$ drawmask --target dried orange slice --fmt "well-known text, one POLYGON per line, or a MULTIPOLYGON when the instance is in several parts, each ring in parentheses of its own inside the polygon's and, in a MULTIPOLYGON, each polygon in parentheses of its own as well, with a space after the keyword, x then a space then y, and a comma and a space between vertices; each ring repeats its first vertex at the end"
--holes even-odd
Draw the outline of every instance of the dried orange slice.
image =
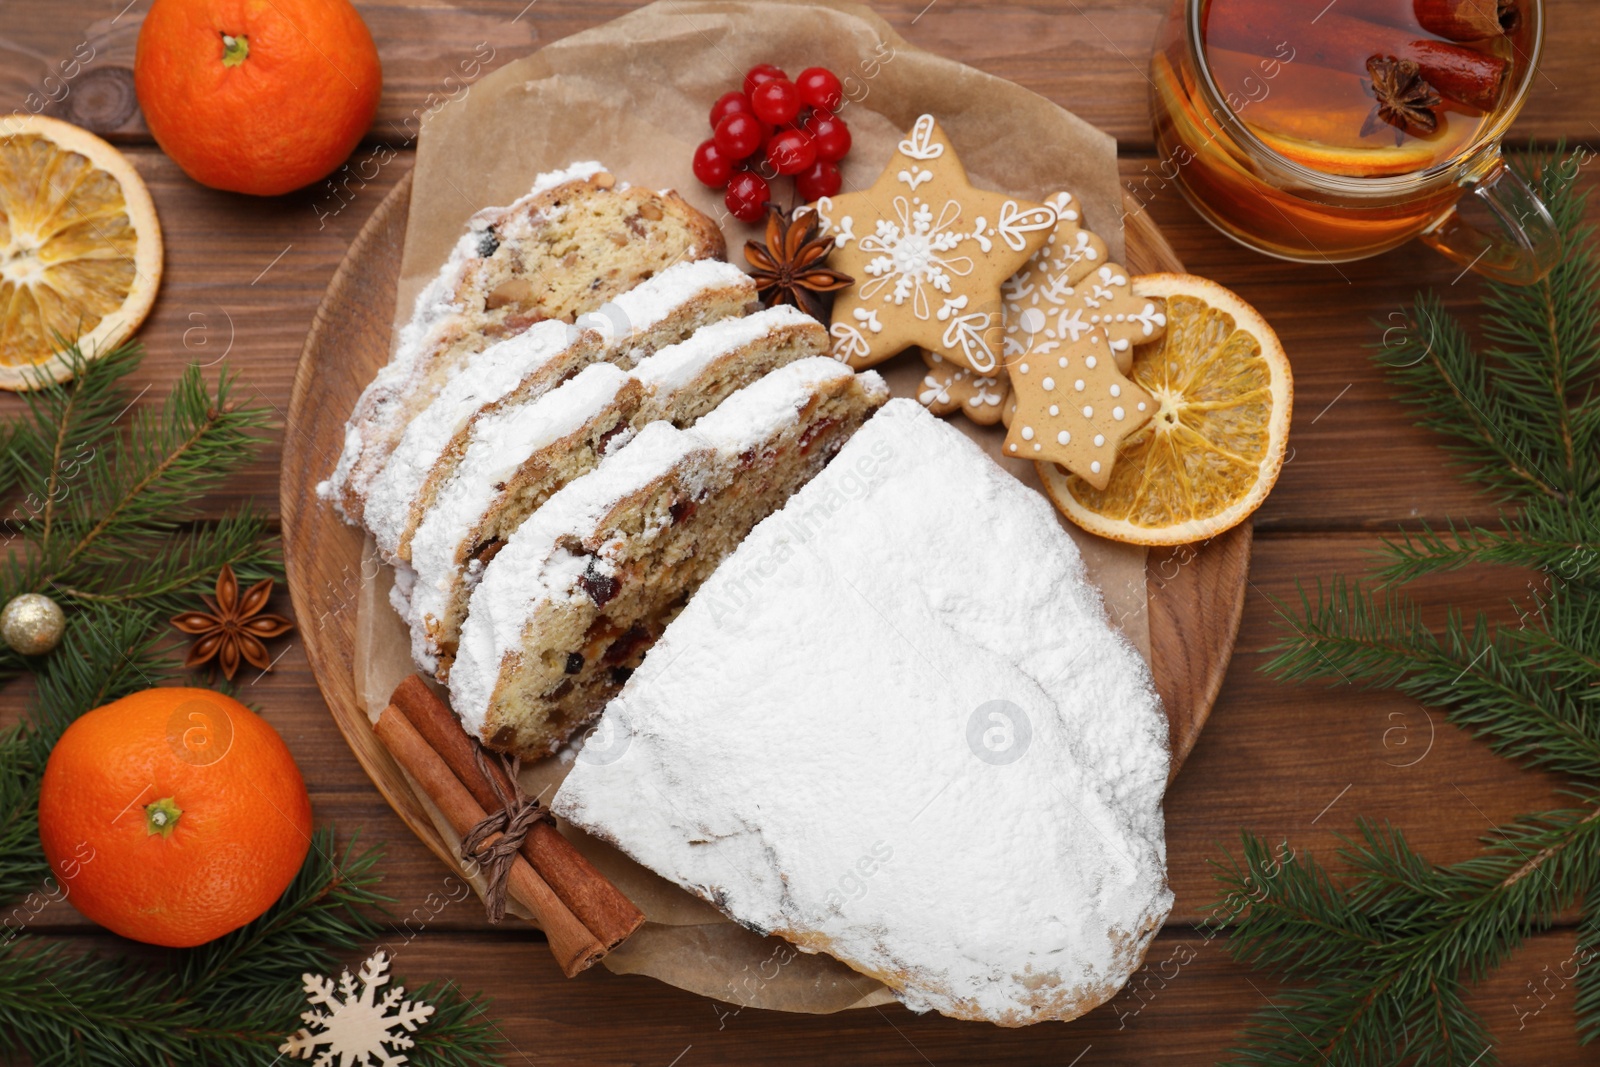
POLYGON ((1165 299, 1168 326, 1161 340, 1135 349, 1131 378, 1155 397, 1158 407, 1152 420, 1122 443, 1106 489, 1098 490, 1054 464, 1036 464, 1050 498, 1069 519, 1089 532, 1120 541, 1149 545, 1171 545, 1201 541, 1241 523, 1262 503, 1274 484, 1283 463, 1292 410, 1292 373, 1280 342, 1265 320, 1236 294, 1206 279, 1180 274, 1156 274, 1133 278, 1131 288, 1139 296, 1165 299))
POLYGON ((76 342, 86 360, 117 347, 139 326, 151 308, 162 272, 162 240, 154 206, 146 187, 126 158, 108 143, 78 127, 42 116, 0 115, 0 389, 33 389, 47 379, 66 380, 73 373, 62 349, 76 342))

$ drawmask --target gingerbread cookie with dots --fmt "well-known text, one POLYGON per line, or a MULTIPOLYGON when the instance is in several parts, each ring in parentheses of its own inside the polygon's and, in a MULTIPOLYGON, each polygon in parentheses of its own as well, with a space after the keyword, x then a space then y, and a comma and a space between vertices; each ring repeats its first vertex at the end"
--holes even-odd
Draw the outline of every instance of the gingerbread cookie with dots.
POLYGON ((1151 420, 1157 404, 1151 395, 1120 372, 1111 354, 1108 336, 1096 326, 1076 341, 1053 347, 1049 352, 1029 351, 1008 368, 1016 404, 1003 446, 1005 455, 1059 464, 1097 488, 1105 488, 1122 439, 1151 420))
POLYGON ((1009 431, 1003 448, 1008 455, 1058 463, 1100 489, 1107 485, 1120 441, 1153 417, 1155 400, 1129 378, 1134 344, 1158 340, 1166 326, 1164 307, 1132 293, 1125 269, 1106 261, 1105 243, 1080 226, 1081 219, 1068 194, 1058 194, 1049 201, 1059 217, 1050 239, 1003 287, 1006 315, 1005 359, 1013 396, 1002 415, 1009 431))
POLYGON ((977 424, 987 426, 999 422, 1008 405, 1010 389, 1008 377, 1002 368, 992 375, 979 375, 946 359, 937 353, 923 350, 922 355, 928 371, 918 391, 918 399, 935 415, 944 416, 960 411, 977 424))
POLYGON ((835 357, 857 369, 875 365, 913 345, 935 350, 978 374, 992 376, 1001 365, 1004 330, 1001 284, 1042 247, 1058 222, 1051 207, 972 187, 951 143, 932 116, 920 116, 875 184, 870 189, 818 200, 816 207, 823 229, 836 243, 829 265, 857 280, 836 295, 830 327, 835 357))

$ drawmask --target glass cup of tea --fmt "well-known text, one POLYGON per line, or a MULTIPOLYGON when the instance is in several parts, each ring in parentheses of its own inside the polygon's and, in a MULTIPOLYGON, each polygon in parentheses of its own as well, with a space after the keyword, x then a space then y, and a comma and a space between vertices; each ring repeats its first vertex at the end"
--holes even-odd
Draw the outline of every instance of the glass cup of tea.
POLYGON ((1542 46, 1541 0, 1334 0, 1329 4, 1265 0, 1175 0, 1157 40, 1151 69, 1153 125, 1160 158, 1158 181, 1175 180, 1195 209, 1223 233, 1260 252, 1292 261, 1338 263, 1376 255, 1417 237, 1458 263, 1489 277, 1516 284, 1535 283, 1560 259, 1561 239, 1537 194, 1502 159, 1499 142, 1525 100, 1542 46), (1486 211, 1470 222, 1459 209, 1469 193, 1486 211))

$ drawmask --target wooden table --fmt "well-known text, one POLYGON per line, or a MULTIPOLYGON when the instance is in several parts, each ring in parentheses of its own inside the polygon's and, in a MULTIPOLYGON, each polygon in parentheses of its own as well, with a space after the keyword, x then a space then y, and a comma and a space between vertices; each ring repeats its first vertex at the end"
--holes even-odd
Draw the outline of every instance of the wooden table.
MULTIPOLYGON (((1433 438, 1414 427, 1369 359, 1369 348, 1417 285, 1436 287, 1453 310, 1471 307, 1478 284, 1419 245, 1341 268, 1285 265, 1247 252, 1208 229, 1159 175, 1146 117, 1146 57, 1166 0, 1098 0, 994 4, 963 0, 895 0, 874 5, 909 41, 1025 85, 1117 136, 1126 184, 1151 210, 1188 266, 1237 290, 1272 320, 1293 360, 1298 386, 1291 460, 1256 522, 1255 562, 1237 654, 1207 732, 1167 798, 1168 849, 1177 906, 1140 976, 1111 1004, 1076 1022, 1007 1031, 889 1008, 819 1018, 736 1011, 644 979, 596 971, 566 982, 528 929, 490 930, 475 902, 439 906, 447 875, 382 802, 333 726, 297 644, 263 677, 245 676, 244 693, 287 738, 311 788, 318 823, 387 844, 385 891, 396 897, 395 970, 412 982, 444 978, 494 999, 490 1014, 509 1042, 507 1063, 595 1065, 805 1064, 1214 1063, 1271 988, 1194 929, 1217 895, 1206 864, 1244 828, 1324 853, 1359 815, 1392 820, 1434 861, 1464 859, 1493 825, 1554 803, 1557 778, 1515 768, 1413 701, 1390 693, 1283 686, 1261 674, 1262 648, 1279 634, 1271 598, 1294 596, 1295 584, 1358 571, 1384 535, 1403 525, 1494 519, 1494 505, 1453 478, 1433 438)), ((241 394, 284 411, 296 360, 319 298, 362 220, 411 165, 410 138, 426 114, 461 94, 464 69, 483 72, 634 5, 570 0, 357 0, 382 52, 386 84, 379 120, 338 181, 275 200, 248 199, 195 186, 156 148, 136 113, 117 114, 114 103, 147 0, 7 0, 0 23, 0 111, 22 107, 85 41, 96 50, 90 70, 70 83, 60 109, 86 108, 132 158, 153 193, 168 240, 166 281, 142 337, 150 353, 141 374, 158 396, 187 363, 228 364, 241 375, 241 394)), ((1570 926, 1535 938, 1474 994, 1505 1064, 1589 1063, 1573 1038, 1570 986, 1541 1012, 1531 989, 1572 950, 1570 926)), ((1587 0, 1549 0, 1546 58, 1530 104, 1514 128, 1514 143, 1595 140, 1592 54, 1600 41, 1587 0)), ((1536 603, 1530 575, 1510 571, 1431 580, 1414 590, 1435 619, 1446 602, 1484 608, 1502 620, 1536 603)), ((207 504, 215 516, 246 498, 276 509, 278 445, 207 504)), ((62 905, 33 927, 90 946, 113 941, 62 905)), ((12 721, 27 695, 15 685, 0 699, 0 723, 12 721)))

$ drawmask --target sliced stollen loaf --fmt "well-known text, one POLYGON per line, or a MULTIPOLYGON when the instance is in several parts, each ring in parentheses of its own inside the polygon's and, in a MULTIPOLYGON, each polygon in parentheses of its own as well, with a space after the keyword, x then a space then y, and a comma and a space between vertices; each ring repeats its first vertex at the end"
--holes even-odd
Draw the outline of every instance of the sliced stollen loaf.
POLYGON ((614 364, 594 364, 529 407, 478 420, 461 462, 439 491, 412 538, 410 563, 398 563, 397 581, 390 593, 391 604, 410 628, 413 661, 442 681, 448 678, 468 600, 488 564, 517 526, 557 490, 595 469, 607 449, 625 444, 631 432, 629 422, 643 401, 643 386, 614 364))
POLYGON ((549 318, 569 322, 679 261, 723 257, 726 245, 716 224, 673 193, 619 186, 600 164, 589 162, 539 176, 529 193, 508 206, 485 209, 474 215, 441 271, 419 296, 412 319, 401 331, 394 354, 359 399, 346 428, 344 448, 333 474, 317 488, 320 496, 333 501, 351 522, 360 522, 365 489, 413 418, 438 392, 454 371, 487 345, 549 318))
POLYGON ((462 619, 483 566, 522 522, 564 485, 597 466, 606 447, 621 447, 636 430, 658 419, 686 428, 730 395, 778 367, 828 352, 829 336, 819 323, 792 307, 782 306, 708 325, 683 342, 642 359, 632 374, 606 373, 594 366, 529 407, 486 412, 474 420, 463 456, 431 502, 408 548, 415 579, 394 589, 393 603, 411 627, 414 660, 442 680, 448 676, 462 619))
POLYGON ((448 382, 432 402, 411 421, 383 467, 369 485, 363 515, 381 553, 393 562, 413 511, 427 504, 418 498, 433 469, 459 453, 460 443, 473 419, 481 412, 516 408, 549 392, 600 357, 604 346, 601 334, 553 320, 536 324, 527 331, 491 346, 448 382))
POLYGON ((817 472, 889 393, 876 373, 857 374, 828 357, 816 357, 787 365, 733 395, 689 431, 653 421, 626 445, 606 456, 597 469, 559 490, 516 531, 488 564, 472 596, 449 681, 453 705, 467 729, 492 746, 530 758, 550 753, 614 694, 675 612, 751 528, 817 472))
POLYGON ((553 803, 555 811, 750 927, 832 956, 883 982, 911 1008, 1011 1025, 1075 1017, 1110 999, 1135 971, 1170 908, 1161 804, 1167 770, 1167 725, 1144 660, 1109 622, 1076 548, 1045 501, 911 399, 893 400, 847 443, 831 465, 753 532, 701 587, 607 710, 593 737, 609 739, 604 754, 578 759, 553 803))
MULTIPOLYGON (((410 425, 367 491, 363 516, 381 551, 390 559, 410 560, 410 539, 443 484, 452 477, 468 446, 472 424, 487 418, 520 419, 523 406, 538 399, 594 360, 606 360, 627 369, 660 348, 682 341, 704 325, 743 313, 757 299, 753 281, 736 267, 717 259, 676 264, 567 327, 574 339, 569 350, 532 363, 512 355, 527 367, 521 380, 507 380, 503 351, 521 352, 528 334, 520 334, 491 346, 451 378, 431 404, 410 425)), ((555 322, 538 324, 527 333, 554 328, 555 322)))

